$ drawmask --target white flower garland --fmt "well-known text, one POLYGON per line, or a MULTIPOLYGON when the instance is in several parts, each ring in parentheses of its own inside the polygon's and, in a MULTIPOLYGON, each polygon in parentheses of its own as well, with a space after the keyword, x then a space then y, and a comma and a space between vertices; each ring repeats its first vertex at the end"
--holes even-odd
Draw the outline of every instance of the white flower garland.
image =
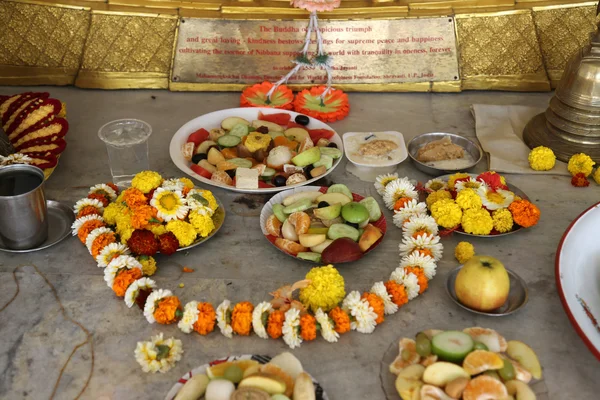
POLYGON ((284 342, 292 349, 300 346, 303 340, 299 334, 300 316, 300 311, 295 308, 290 308, 285 314, 285 318, 282 329, 283 337, 284 342))
POLYGON ((134 305, 138 295, 141 290, 151 290, 156 288, 156 282, 151 279, 146 277, 142 277, 131 284, 127 289, 124 298, 124 300, 128 308, 130 308, 134 305))
POLYGON ((193 326, 198 319, 199 314, 198 305, 198 301, 191 301, 186 304, 184 309, 183 316, 179 322, 178 321, 178 326, 182 332, 190 334, 193 329, 193 326))
POLYGON ((329 342, 333 343, 338 341, 339 335, 335 330, 333 324, 329 318, 329 316, 319 308, 315 314, 315 319, 319 324, 321 329, 321 333, 324 339, 329 342))
POLYGON ((265 312, 267 313, 271 311, 273 308, 270 302, 265 301, 258 304, 254 309, 252 315, 252 323, 253 329, 257 336, 263 339, 268 339, 268 335, 266 331, 265 327, 262 321, 262 317, 265 312))
POLYGON ((228 338, 232 338, 233 330, 232 326, 227 320, 227 315, 232 312, 231 303, 229 300, 225 299, 216 309, 216 317, 219 328, 221 332, 224 336, 228 338))
POLYGON ((172 296, 172 292, 167 289, 159 289, 152 292, 148 297, 145 303, 144 310, 144 315, 149 323, 152 324, 156 321, 153 315, 156 309, 156 303, 160 300, 164 298, 172 296))

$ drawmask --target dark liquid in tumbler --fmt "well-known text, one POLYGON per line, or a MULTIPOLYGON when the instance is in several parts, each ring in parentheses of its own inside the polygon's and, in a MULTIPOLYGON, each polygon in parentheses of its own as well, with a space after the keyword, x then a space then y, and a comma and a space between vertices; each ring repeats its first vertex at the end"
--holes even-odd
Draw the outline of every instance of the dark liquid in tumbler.
POLYGON ((38 176, 25 171, 15 171, 9 175, 11 176, 4 176, 0 175, 0 196, 15 196, 27 193, 32 191, 41 185, 42 179, 38 176))

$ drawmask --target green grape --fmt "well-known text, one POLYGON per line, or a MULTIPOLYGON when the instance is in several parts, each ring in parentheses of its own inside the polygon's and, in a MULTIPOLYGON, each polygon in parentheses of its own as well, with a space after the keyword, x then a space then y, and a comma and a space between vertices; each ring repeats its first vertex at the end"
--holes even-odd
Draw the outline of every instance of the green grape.
POLYGON ((417 334, 416 339, 416 350, 419 355, 423 357, 428 357, 431 353, 431 342, 427 336, 427 335, 421 332, 417 334))
POLYGON ((487 370, 489 371, 485 371, 484 374, 485 375, 489 376, 495 379, 500 381, 501 380, 499 375, 496 371, 492 370, 487 370))
POLYGON ((502 380, 507 381, 515 379, 516 375, 514 367, 512 363, 508 360, 504 359, 504 366, 500 369, 498 371, 499 374, 502 379, 502 380))
POLYGON ((474 344, 474 350, 489 350, 487 346, 484 343, 475 341, 474 344))
POLYGON ((243 378, 243 371, 240 367, 236 365, 232 365, 226 369, 223 378, 230 381, 235 384, 239 383, 243 378))

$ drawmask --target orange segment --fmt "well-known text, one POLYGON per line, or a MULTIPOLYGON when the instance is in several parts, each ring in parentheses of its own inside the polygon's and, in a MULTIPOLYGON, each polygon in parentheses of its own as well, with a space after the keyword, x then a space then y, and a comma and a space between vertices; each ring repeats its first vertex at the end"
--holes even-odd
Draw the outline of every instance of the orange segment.
POLYGON ((394 361, 390 366, 390 372, 398 374, 402 369, 411 365, 419 363, 421 357, 420 357, 416 351, 416 343, 413 339, 404 338, 399 341, 399 354, 394 361))
POLYGON ((503 399, 508 397, 507 389, 503 383, 491 377, 484 375, 482 375, 468 382, 463 394, 463 400, 480 400, 503 399))
POLYGON ((311 221, 310 217, 307 213, 303 212, 293 212, 288 218, 289 223, 295 227, 295 230, 298 235, 307 233, 310 226, 311 221))
POLYGON ((273 138, 273 143, 275 147, 281 146, 285 146, 287 147, 290 141, 287 137, 283 136, 277 136, 274 140, 273 138))
POLYGON ((296 255, 301 252, 306 252, 307 250, 308 249, 298 243, 295 242, 287 239, 281 238, 277 238, 275 241, 275 245, 279 248, 286 252, 295 256, 296 255))
POLYGON ((233 159, 238 157, 238 155, 237 148, 233 147, 235 148, 226 148, 221 150, 221 154, 223 155, 225 159, 233 159))
POLYGON ((267 220, 265 226, 266 231, 271 235, 277 237, 279 237, 281 232, 282 224, 277 217, 273 214, 267 220))
POLYGON ((463 362, 463 367, 471 376, 476 375, 489 370, 497 370, 502 368, 504 364, 503 360, 498 354, 484 350, 475 350, 467 355, 463 362))
POLYGON ((254 360, 238 360, 236 361, 229 361, 218 364, 212 366, 207 368, 207 373, 208 377, 212 379, 219 378, 224 376, 226 370, 231 366, 236 365, 244 371, 249 368, 253 366, 257 366, 260 364, 254 360))

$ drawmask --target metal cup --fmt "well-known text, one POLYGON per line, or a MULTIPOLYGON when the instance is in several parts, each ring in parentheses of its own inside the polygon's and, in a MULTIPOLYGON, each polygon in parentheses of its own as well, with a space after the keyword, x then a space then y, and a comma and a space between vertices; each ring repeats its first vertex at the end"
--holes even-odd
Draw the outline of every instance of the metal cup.
POLYGON ((44 192, 44 173, 41 169, 34 166, 23 164, 15 164, 0 168, 0 240, 6 248, 17 250, 31 249, 40 245, 48 238, 48 222, 46 200, 44 192))

